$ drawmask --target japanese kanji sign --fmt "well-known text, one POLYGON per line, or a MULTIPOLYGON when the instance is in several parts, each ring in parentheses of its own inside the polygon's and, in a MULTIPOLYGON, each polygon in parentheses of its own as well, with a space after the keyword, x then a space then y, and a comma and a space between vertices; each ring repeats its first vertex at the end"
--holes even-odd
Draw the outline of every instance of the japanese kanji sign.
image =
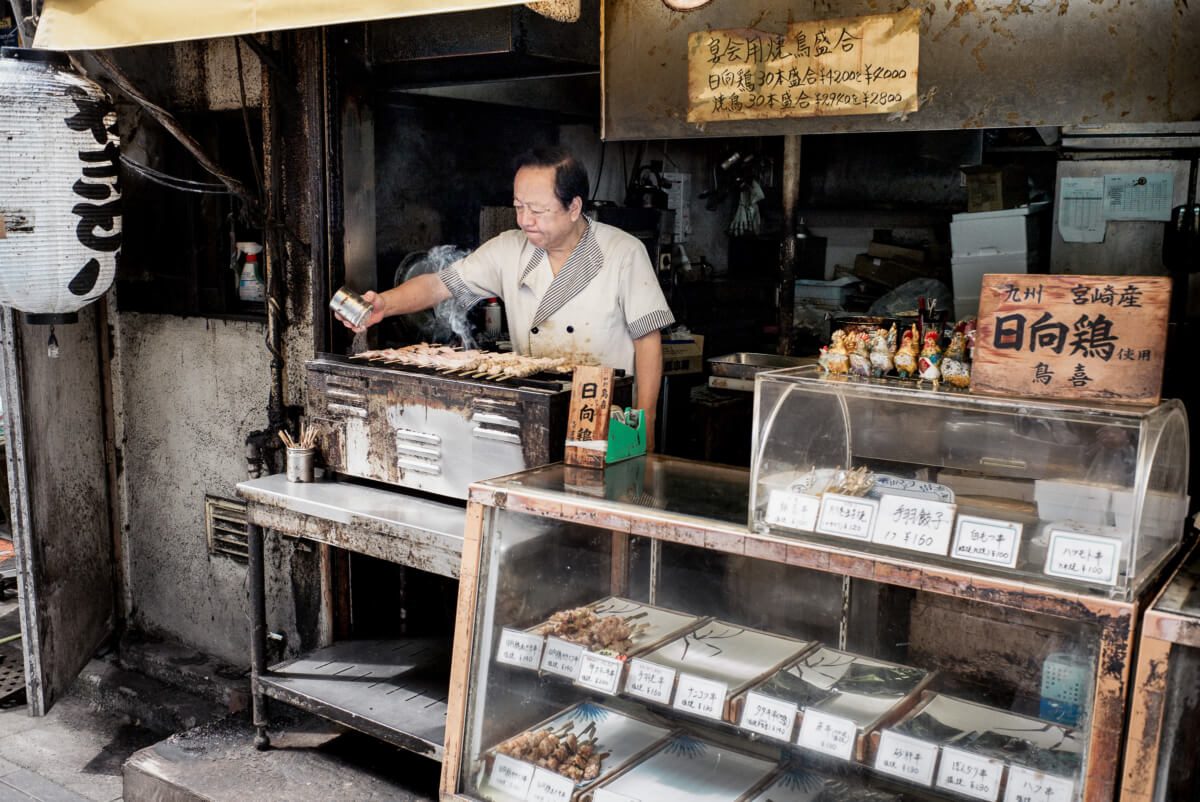
POLYGON ((920 10, 910 9, 898 13, 793 23, 782 33, 745 29, 698 31, 688 35, 688 122, 904 112, 916 110, 920 10))
POLYGON ((970 385, 973 392, 1094 400, 1143 405, 1157 405, 1161 392, 1171 281, 1165 277, 990 274, 983 276, 975 354, 970 385))
POLYGON ((577 366, 574 372, 572 394, 569 410, 565 455, 565 464, 587 467, 604 467, 606 455, 614 372, 611 368, 587 366, 577 366))

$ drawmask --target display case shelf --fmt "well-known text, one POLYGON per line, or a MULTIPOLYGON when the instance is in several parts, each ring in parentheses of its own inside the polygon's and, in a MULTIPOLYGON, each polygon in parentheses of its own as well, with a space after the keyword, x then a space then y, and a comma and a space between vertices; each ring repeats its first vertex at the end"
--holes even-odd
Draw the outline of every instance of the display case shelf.
MULTIPOLYGON (((862 798, 989 798, 1013 802, 1007 782, 1051 784, 1064 799, 1108 800, 1114 793, 1138 595, 1130 601, 1011 577, 974 573, 889 554, 865 554, 835 544, 752 531, 743 524, 750 486, 746 472, 650 455, 637 467, 582 476, 559 464, 472 486, 468 511, 443 775, 443 799, 488 799, 479 784, 486 750, 574 703, 599 702, 771 764, 771 775, 793 769, 851 783, 862 798), (650 652, 625 660, 609 693, 567 677, 540 670, 540 652, 525 669, 495 660, 506 632, 523 633, 555 614, 611 595, 686 615, 789 640, 793 656, 751 655, 763 670, 715 704, 710 718, 679 707, 670 692, 659 701, 630 691, 630 677, 650 652), (963 700, 997 721, 1022 722, 1045 732, 1070 731, 1080 744, 1079 763, 1064 777, 1045 772, 1043 764, 1022 764, 1020 743, 1008 742, 1012 760, 971 750, 974 743, 991 744, 995 736, 924 740, 932 771, 915 783, 877 763, 881 746, 922 739, 897 725, 933 696, 963 700), (822 649, 878 666, 917 671, 878 716, 840 715, 809 699, 764 712, 768 717, 795 711, 785 733, 748 726, 741 714, 748 698, 778 671, 822 649), (980 763, 995 769, 989 785, 975 797, 955 788, 980 763), (709 517, 693 514, 700 498, 709 517)), ((621 799, 619 789, 603 784, 578 799, 621 799)), ((762 775, 753 793, 744 788, 728 799, 750 799, 765 787, 762 775)), ((684 671, 676 668, 667 681, 676 692, 684 671)))

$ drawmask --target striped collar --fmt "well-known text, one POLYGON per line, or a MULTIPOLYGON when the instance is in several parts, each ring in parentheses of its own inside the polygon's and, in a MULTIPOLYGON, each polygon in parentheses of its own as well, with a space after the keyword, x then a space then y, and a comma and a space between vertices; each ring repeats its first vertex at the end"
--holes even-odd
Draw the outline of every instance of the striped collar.
MULTIPOLYGON (((596 240, 594 222, 584 216, 588 226, 567 261, 554 277, 540 301, 530 325, 537 326, 549 319, 567 303, 585 289, 603 267, 603 254, 596 240)), ((545 256, 545 250, 537 248, 522 272, 519 283, 523 284, 526 278, 545 256)))

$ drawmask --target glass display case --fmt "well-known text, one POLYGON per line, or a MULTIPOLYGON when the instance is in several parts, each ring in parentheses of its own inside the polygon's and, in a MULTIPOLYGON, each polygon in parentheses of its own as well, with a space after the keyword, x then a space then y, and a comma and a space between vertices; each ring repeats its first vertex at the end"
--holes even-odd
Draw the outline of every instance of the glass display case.
POLYGON ((1115 788, 1137 602, 1063 590, 1059 587, 851 552, 831 544, 753 531, 744 524, 751 485, 748 471, 651 455, 597 470, 549 466, 472 486, 468 507, 442 778, 442 799, 604 802, 967 799, 1019 802, 1111 799, 1115 788))
POLYGON ((1200 548, 1194 548, 1145 613, 1139 641, 1120 798, 1134 802, 1171 802, 1196 799, 1200 793, 1200 731, 1195 725, 1200 719, 1200 548))
POLYGON ((762 373, 757 378, 749 524, 751 529, 966 571, 1019 578, 1077 592, 1132 600, 1178 548, 1188 507, 1189 440, 1184 405, 1172 399, 1152 408, 999 398, 898 380, 823 375, 815 366, 762 373))

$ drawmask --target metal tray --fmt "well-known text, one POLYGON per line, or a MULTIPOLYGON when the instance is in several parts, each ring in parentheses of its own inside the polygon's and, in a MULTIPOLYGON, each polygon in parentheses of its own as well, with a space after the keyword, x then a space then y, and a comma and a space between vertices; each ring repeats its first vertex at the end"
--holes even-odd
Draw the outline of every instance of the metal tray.
POLYGON ((753 378, 759 371, 795 367, 812 363, 813 359, 808 358, 746 352, 740 352, 717 357, 710 358, 708 362, 713 375, 731 378, 753 378))

